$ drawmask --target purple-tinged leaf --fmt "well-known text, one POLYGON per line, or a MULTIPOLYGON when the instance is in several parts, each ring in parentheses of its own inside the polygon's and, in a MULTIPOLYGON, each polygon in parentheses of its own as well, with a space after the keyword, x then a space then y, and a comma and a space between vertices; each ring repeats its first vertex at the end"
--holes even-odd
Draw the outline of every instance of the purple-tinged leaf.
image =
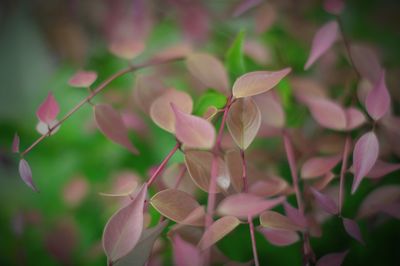
POLYGON ((338 32, 339 28, 337 21, 332 21, 323 25, 316 33, 313 39, 311 51, 308 58, 304 68, 306 70, 319 58, 333 45, 336 40, 338 36, 338 32))
POLYGON ((369 115, 376 121, 383 117, 388 111, 390 106, 390 96, 387 88, 385 82, 385 71, 382 71, 381 75, 378 81, 374 86, 367 96, 365 104, 369 115))
POLYGON ((381 212, 385 213, 399 220, 400 220, 400 201, 399 201, 386 205, 381 208, 381 212))
POLYGON ((338 214, 339 210, 337 205, 333 199, 326 195, 320 192, 313 188, 310 188, 311 191, 319 205, 327 212, 334 215, 338 214))
POLYGON ((360 230, 358 225, 354 220, 346 218, 343 218, 343 224, 346 231, 349 235, 362 244, 365 244, 360 230))
POLYGON ((324 7, 325 11, 334 15, 340 15, 342 12, 344 8, 344 0, 324 0, 324 7))
POLYGON ((21 178, 25 183, 27 185, 32 189, 37 192, 39 192, 34 183, 33 182, 31 169, 28 163, 25 159, 21 159, 19 163, 19 173, 21 178))
POLYGON ((226 123, 230 133, 235 142, 242 150, 246 150, 252 142, 256 136, 261 125, 261 115, 260 111, 254 101, 251 97, 239 99, 233 103, 229 111, 226 123))
POLYGON ((193 245, 188 242, 187 242, 180 238, 180 236, 176 235, 173 238, 173 251, 174 265, 179 266, 202 266, 203 264, 203 260, 199 249, 193 245))
POLYGON ((350 44, 350 52, 353 63, 354 61, 354 66, 358 71, 362 77, 366 79, 374 85, 379 80, 382 70, 383 70, 378 56, 375 51, 367 46, 358 44, 350 44))
POLYGON ((12 144, 12 152, 15 153, 19 153, 20 151, 20 139, 17 133, 15 133, 12 144))
POLYGON ((301 171, 301 177, 304 179, 309 179, 321 176, 329 172, 330 171, 341 161, 342 157, 341 155, 333 155, 335 156, 319 157, 314 157, 308 160, 304 163, 302 168, 301 171))
POLYGON ((117 211, 109 220, 106 225, 103 234, 102 242, 104 250, 110 262, 114 262, 119 259, 127 255, 137 244, 142 234, 144 217, 143 212, 144 205, 147 193, 147 186, 145 183, 137 194, 135 198, 126 206, 117 211))
POLYGON ((307 226, 307 220, 305 216, 301 212, 299 209, 295 208, 286 201, 285 201, 283 205, 287 216, 289 219, 303 228, 306 228, 307 226))
POLYGON ((290 68, 286 68, 278 71, 257 71, 248 73, 241 76, 235 81, 232 90, 233 95, 235 98, 239 98, 251 96, 259 94, 266 92, 270 90, 274 87, 286 76, 290 73, 291 69, 290 68))
POLYGON ((344 110, 340 105, 335 102, 328 99, 323 98, 319 97, 311 97, 306 100, 307 105, 310 108, 311 114, 316 121, 323 127, 335 130, 342 130, 346 129, 347 125, 347 121, 346 114, 344 110))
POLYGON ((268 209, 270 209, 280 204, 284 201, 284 197, 279 197, 271 199, 266 199, 251 194, 245 193, 239 193, 227 197, 221 201, 216 211, 221 215, 231 215, 237 217, 241 219, 247 219, 248 216, 254 216, 268 209))
POLYGON ((157 240, 161 233, 168 223, 168 221, 163 221, 156 226, 152 228, 144 229, 140 238, 136 246, 124 257, 123 257, 115 263, 115 266, 130 266, 135 265, 140 266, 144 266, 148 260, 151 254, 152 249, 155 242, 157 240))
POLYGON ((208 228, 207 228, 198 244, 198 247, 202 250, 204 250, 210 247, 220 240, 236 228, 240 223, 240 222, 236 217, 232 216, 225 216, 213 222, 208 228))
POLYGON ((368 172, 367 177, 372 178, 379 178, 384 176, 392 172, 396 171, 400 169, 400 163, 390 163, 379 160, 377 160, 371 170, 368 172))
POLYGON ((362 180, 368 173, 374 165, 378 157, 379 151, 379 145, 378 140, 374 132, 370 132, 366 133, 356 142, 353 154, 353 158, 354 176, 352 188, 352 194, 354 194, 362 180))
POLYGON ((178 140, 188 147, 195 148, 208 149, 212 148, 215 142, 216 135, 214 126, 208 121, 202 118, 192 115, 187 114, 183 112, 177 107, 172 103, 171 107, 174 112, 175 116, 175 133, 178 140))
POLYGON ((341 266, 345 258, 349 251, 347 249, 346 251, 337 253, 330 253, 322 257, 317 261, 316 266, 341 266))
POLYGON ((229 83, 228 76, 226 72, 225 68, 221 62, 213 56, 205 53, 193 53, 188 56, 186 62, 188 68, 191 74, 194 76, 206 86, 210 88, 216 89, 223 92, 228 92, 229 83))
POLYGON ((122 119, 119 113, 115 110, 114 110, 112 106, 107 104, 99 104, 94 106, 94 113, 96 122, 101 132, 107 137, 116 143, 126 148, 134 154, 138 154, 138 152, 131 142, 128 136, 128 132, 122 119))
POLYGON ((272 244, 276 246, 287 246, 297 242, 300 238, 297 232, 296 231, 284 230, 274 229, 263 227, 258 227, 257 230, 264 235, 265 238, 272 244))
POLYGON ((366 196, 359 209, 358 214, 358 218, 363 218, 368 217, 375 214, 375 213, 379 212, 387 206, 392 204, 396 202, 400 199, 400 186, 396 185, 388 185, 377 188, 366 196))
POLYGON ((345 111, 347 123, 346 129, 348 130, 352 130, 362 125, 366 122, 366 118, 364 114, 359 110, 357 108, 351 107, 345 110, 345 111))
POLYGON ((94 82, 97 78, 97 73, 93 71, 78 71, 69 79, 68 83, 70 86, 77 87, 84 87, 82 88, 90 87, 94 82))
POLYGON ((335 178, 335 175, 331 172, 329 172, 324 175, 324 176, 313 183, 312 186, 313 187, 317 190, 320 191, 324 189, 327 185, 329 185, 331 181, 335 178))
MULTIPOLYGON (((283 179, 279 177, 273 176, 260 180, 257 181, 252 184, 251 185, 249 189, 249 193, 262 197, 272 197, 278 195, 282 193, 283 194, 289 187, 287 182, 283 179)), ((243 180, 240 181, 243 183, 243 180)))
POLYGON ((261 213, 260 218, 260 223, 263 227, 267 227, 269 228, 282 230, 297 231, 302 231, 304 228, 293 222, 292 220, 285 216, 277 212, 268 210, 261 213))
POLYGON ((45 100, 39 107, 36 114, 39 120, 44 123, 48 124, 55 120, 60 110, 59 111, 59 106, 52 93, 50 92, 49 92, 47 97, 45 100))

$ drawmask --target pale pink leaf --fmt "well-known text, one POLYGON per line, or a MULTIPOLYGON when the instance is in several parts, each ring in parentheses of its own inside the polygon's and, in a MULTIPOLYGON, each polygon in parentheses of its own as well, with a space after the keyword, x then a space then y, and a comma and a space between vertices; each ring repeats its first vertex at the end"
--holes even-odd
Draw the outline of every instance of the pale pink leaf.
POLYGON ((306 70, 319 58, 332 46, 337 39, 339 27, 337 21, 332 21, 323 25, 316 33, 313 39, 312 44, 311 51, 308 58, 304 68, 306 70))
POLYGON ((205 53, 193 53, 188 56, 186 60, 186 64, 191 74, 209 88, 217 89, 223 92, 228 92, 229 83, 228 76, 226 72, 225 68, 221 62, 213 56, 205 53))
POLYGON ((49 92, 47 97, 44 102, 40 105, 36 113, 37 116, 40 121, 44 123, 48 124, 54 120, 55 120, 60 110, 59 111, 59 106, 52 93, 50 92, 49 92))
POLYGON ((288 218, 290 219, 295 223, 304 228, 307 226, 307 220, 306 218, 299 209, 295 208, 286 201, 285 201, 283 205, 285 210, 285 212, 288 218))
POLYGON ((350 51, 351 57, 355 67, 358 71, 362 77, 366 79, 374 85, 379 80, 382 70, 383 70, 378 56, 374 50, 365 45, 359 44, 350 44, 350 51))
POLYGON ((216 135, 214 126, 208 121, 202 118, 192 115, 187 114, 183 112, 177 107, 172 103, 171 106, 174 112, 175 116, 175 133, 178 140, 188 147, 195 148, 209 149, 212 148, 215 142, 216 135))
POLYGON ((227 197, 221 201, 216 211, 221 215, 231 215, 243 219, 247 219, 248 216, 254 216, 268 209, 270 209, 280 204, 284 201, 284 197, 279 197, 271 199, 266 199, 251 194, 245 193, 239 193, 227 197))
POLYGON ((175 235, 172 240, 173 240, 173 251, 174 265, 179 266, 202 266, 203 264, 203 259, 201 255, 200 250, 195 246, 190 243, 183 240, 179 235, 175 235))
POLYGON ((12 152, 15 153, 19 153, 20 151, 19 152, 20 148, 20 139, 17 133, 15 133, 12 144, 12 152))
POLYGON ((234 140, 237 145, 243 150, 247 149, 252 142, 256 136, 261 125, 261 115, 260 111, 252 98, 245 98, 239 99, 233 103, 229 111, 226 123, 230 133, 234 140))
POLYGON ((173 89, 169 89, 165 92, 152 103, 150 109, 150 115, 153 121, 160 127, 169 132, 174 133, 175 131, 175 115, 171 107, 171 102, 181 111, 188 114, 192 113, 193 103, 192 98, 186 92, 180 91, 173 89))
POLYGON ((77 87, 81 87, 85 88, 86 87, 90 87, 94 82, 97 78, 97 73, 93 71, 78 71, 69 79, 68 83, 70 86, 77 87))
POLYGON ((352 188, 352 193, 355 193, 362 180, 368 173, 374 165, 378 157, 379 151, 379 145, 378 140, 374 132, 370 132, 366 133, 356 142, 353 154, 353 158, 354 176, 352 188))
POLYGON ((58 132, 59 128, 60 130, 61 125, 58 125, 59 124, 59 121, 56 119, 49 123, 45 123, 41 121, 40 120, 36 126, 36 129, 39 134, 44 135, 53 135, 58 132), (50 134, 49 133, 49 129, 52 129, 50 134), (55 127, 57 125, 59 126, 55 127))
POLYGON ((143 215, 144 205, 147 193, 147 187, 145 183, 135 197, 128 205, 119 210, 110 218, 105 227, 102 240, 104 250, 110 262, 114 262, 128 254, 136 245, 138 242, 142 233, 144 217, 143 215))
MULTIPOLYGON (((286 189, 288 189, 288 183, 283 179, 279 177, 273 176, 255 182, 251 185, 249 189, 249 193, 259 196, 264 197, 270 197, 278 195, 285 192, 286 189)), ((242 184, 243 184, 243 180, 240 180, 242 184)))
POLYGON ((270 90, 270 92, 261 94, 254 97, 254 99, 260 111, 262 119, 263 124, 273 127, 280 128, 284 127, 285 123, 285 113, 280 102, 279 101, 276 94, 275 96, 270 90))
POLYGON ((371 192, 367 196, 362 203, 359 209, 358 213, 358 217, 363 218, 368 217, 382 210, 387 206, 392 204, 400 199, 400 186, 396 185, 387 185, 378 188, 371 192))
POLYGON ((293 222, 292 220, 285 216, 277 212, 268 210, 261 213, 260 218, 260 223, 263 227, 267 227, 269 228, 282 230, 297 231, 302 231, 304 228, 293 222))
POLYGON ((316 121, 323 127, 336 130, 342 130, 346 129, 347 124, 347 120, 345 111, 340 105, 333 101, 326 99, 317 97, 307 99, 307 104, 310 109, 311 114, 316 121))
POLYGON ((198 244, 198 246, 201 250, 205 250, 213 245, 232 231, 240 224, 240 222, 236 217, 232 216, 225 216, 213 222, 208 228, 207 228, 198 244))
POLYGON ((343 224, 345 229, 348 234, 362 244, 365 244, 360 230, 358 225, 354 220, 346 218, 343 218, 343 224))
POLYGON ((258 227, 257 230, 264 235, 267 240, 272 244, 276 246, 287 246, 296 243, 300 238, 297 232, 296 231, 284 230, 273 229, 264 227, 258 227))
POLYGON ((27 185, 32 189, 37 192, 39 192, 34 183, 33 182, 31 169, 28 163, 25 159, 21 159, 19 163, 19 173, 21 178, 25 183, 27 185))
POLYGON ((123 38, 116 40, 112 41, 109 47, 110 52, 119 57, 125 59, 130 60, 134 58, 143 52, 145 48, 145 44, 142 40, 130 38, 131 37, 127 38, 123 38))
POLYGON ((126 148, 134 154, 138 154, 138 152, 131 142, 128 136, 128 132, 122 119, 119 113, 115 110, 114 110, 112 106, 107 104, 99 104, 94 106, 94 113, 96 122, 101 132, 107 137, 116 143, 126 148))
POLYGON ((225 160, 228 172, 229 172, 231 183, 236 192, 241 192, 243 188, 243 184, 242 173, 243 169, 241 155, 240 156, 240 151, 237 149, 233 149, 228 151, 225 153, 225 160))
POLYGON ((377 160, 372 168, 368 173, 366 176, 370 178, 379 178, 384 176, 392 172, 396 171, 400 169, 400 163, 390 163, 379 160, 377 160))
POLYGON ((257 71, 248 73, 241 76, 235 81, 233 86, 232 91, 234 97, 239 98, 251 96, 266 92, 270 90, 274 87, 286 76, 290 73, 291 69, 290 68, 286 68, 278 71, 257 71))
POLYGON ((324 194, 320 192, 313 188, 310 188, 311 191, 319 205, 327 212, 334 215, 338 214, 339 210, 337 205, 334 200, 327 195, 324 194))
POLYGON ((347 249, 346 251, 337 253, 330 253, 326 255, 325 255, 318 260, 316 266, 341 266, 345 258, 349 251, 347 249))
POLYGON ((387 88, 385 82, 385 73, 386 72, 382 71, 381 75, 377 82, 367 96, 365 104, 369 115, 376 121, 383 117, 388 111, 390 106, 390 96, 387 88))
POLYGON ((359 110, 353 107, 351 107, 345 110, 345 111, 347 123, 346 129, 348 130, 352 130, 362 125, 366 122, 366 118, 364 114, 359 110))
POLYGON ((302 168, 301 171, 301 177, 304 179, 309 179, 321 176, 329 172, 341 161, 342 157, 341 155, 334 155, 332 156, 318 157, 314 157, 308 160, 304 163, 302 168))

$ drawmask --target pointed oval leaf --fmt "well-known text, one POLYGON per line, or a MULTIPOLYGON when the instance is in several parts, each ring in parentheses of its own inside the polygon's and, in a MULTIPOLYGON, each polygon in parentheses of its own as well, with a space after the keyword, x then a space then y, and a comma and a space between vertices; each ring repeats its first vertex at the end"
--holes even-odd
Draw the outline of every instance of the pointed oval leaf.
POLYGON ((337 253, 330 253, 326 255, 325 255, 318 260, 316 266, 341 266, 345 258, 349 251, 347 249, 346 251, 337 253))
POLYGON ((307 104, 314 119, 323 127, 336 130, 342 130, 346 129, 347 123, 346 113, 342 107, 335 102, 328 99, 317 97, 307 98, 307 104))
POLYGON ((301 227, 303 228, 307 227, 307 220, 303 213, 299 210, 300 209, 295 208, 286 201, 285 201, 283 205, 287 216, 290 220, 297 224, 301 227))
POLYGON ((128 37, 129 38, 124 38, 112 41, 109 47, 110 52, 119 57, 123 59, 131 60, 143 52, 145 48, 145 43, 141 40, 128 37))
MULTIPOLYGON (((167 189, 157 193, 151 198, 150 202, 153 207, 164 216, 171 220, 180 223, 184 221, 194 210, 200 206, 198 202, 189 194, 185 192, 175 189, 167 189)), ((190 225, 197 226, 202 226, 204 223, 204 217, 202 216, 201 218, 190 222, 190 225)))
POLYGON ((252 142, 256 136, 261 125, 261 115, 260 111, 252 98, 247 98, 239 99, 233 103, 229 111, 226 123, 229 130, 236 144, 243 150, 247 149, 252 142))
POLYGON ((294 231, 300 231, 304 229, 304 228, 292 222, 292 220, 285 216, 277 212, 268 210, 260 214, 260 224, 264 227, 272 228, 273 229, 285 230, 294 231))
POLYGON ((135 247, 139 240, 143 229, 143 211, 145 200, 147 193, 147 187, 145 183, 135 197, 128 205, 119 210, 110 218, 105 227, 102 240, 103 248, 110 262, 114 262, 119 259, 125 256, 135 247))
POLYGON ((370 216, 382 210, 386 206, 392 204, 400 198, 400 186, 396 185, 387 185, 378 188, 371 192, 367 196, 362 203, 359 209, 358 213, 358 217, 363 218, 370 216))
POLYGON ((239 193, 227 197, 221 201, 216 211, 221 215, 229 215, 237 217, 241 219, 247 219, 248 216, 254 216, 259 214, 267 209, 270 209, 278 205, 284 201, 284 197, 279 197, 271 199, 266 199, 251 194, 245 193, 239 193))
POLYGON ((323 209, 327 212, 334 215, 338 214, 339 210, 337 205, 333 199, 326 195, 320 192, 313 188, 310 188, 312 193, 314 196, 316 200, 323 209))
POLYGON ((175 131, 175 115, 171 107, 171 102, 181 111, 185 113, 190 114, 193 108, 193 102, 191 96, 185 92, 173 89, 169 89, 159 97, 153 102, 150 108, 150 115, 153 121, 160 127, 169 132, 174 133, 175 131))
POLYGON ((372 90, 368 93, 365 104, 367 110, 369 115, 376 121, 383 117, 388 111, 390 106, 390 96, 387 88, 385 82, 385 71, 382 71, 380 78, 374 86, 372 90))
MULTIPOLYGON (((259 180, 255 182, 251 185, 249 189, 249 193, 259 196, 264 197, 270 197, 278 195, 282 193, 288 188, 288 184, 286 181, 279 177, 272 176, 267 178, 263 180, 259 180)), ((243 183, 243 180, 240 181, 243 183)))
POLYGON ((232 231, 240 224, 240 222, 236 217, 232 216, 224 216, 211 224, 204 233, 201 239, 198 244, 198 246, 201 250, 205 250, 213 245, 232 231))
POLYGON ((276 246, 287 246, 297 242, 300 238, 297 232, 296 231, 284 230, 274 229, 263 227, 258 227, 257 230, 264 235, 265 238, 272 244, 276 246))
POLYGON ((134 88, 133 93, 134 101, 135 105, 139 107, 142 111, 149 115, 150 112, 151 104, 159 97, 164 94, 166 88, 160 79, 155 75, 138 75, 135 80, 134 88))
POLYGON ((27 185, 32 189, 37 192, 38 192, 38 190, 33 182, 31 169, 28 163, 25 159, 21 159, 19 163, 19 173, 21 178, 25 183, 27 185))
POLYGON ((15 153, 19 153, 20 147, 20 139, 17 133, 15 133, 12 144, 12 152, 15 153))
POLYGON ((353 154, 353 158, 354 176, 352 188, 352 194, 356 191, 363 178, 367 175, 374 165, 378 157, 379 151, 379 145, 378 140, 374 132, 370 132, 366 133, 356 142, 353 154))
POLYGON ((53 92, 49 92, 47 97, 44 102, 40 105, 36 113, 37 116, 40 121, 46 124, 48 124, 55 120, 59 112, 60 111, 59 106, 52 93, 53 92))
POLYGON ((183 240, 179 235, 175 235, 173 238, 173 251, 174 265, 179 266, 202 266, 203 264, 203 259, 201 255, 200 250, 195 246, 183 240))
POLYGON ((374 84, 379 80, 382 68, 379 58, 375 51, 369 47, 361 44, 350 44, 350 52, 353 63, 354 61, 354 66, 358 71, 362 77, 366 79, 373 84, 374 84))
POLYGON ((211 55, 204 53, 193 53, 188 56, 186 60, 186 64, 191 74, 194 76, 206 86, 210 88, 216 89, 227 93, 229 85, 228 76, 225 69, 223 65, 218 59, 211 55))
POLYGON ((285 123, 285 113, 280 102, 279 101, 276 94, 275 96, 274 94, 270 92, 261 94, 254 97, 256 103, 260 110, 263 124, 273 127, 280 128, 284 127, 285 123))
POLYGON ((348 130, 352 130, 362 125, 366 122, 366 118, 364 114, 359 110, 357 108, 351 107, 345 110, 347 123, 346 129, 348 130))
POLYGON ((354 220, 346 218, 343 218, 343 224, 346 231, 349 235, 362 244, 365 244, 360 230, 358 225, 354 220))
POLYGON ((112 106, 108 104, 99 104, 94 106, 94 114, 96 122, 101 132, 107 137, 116 143, 126 148, 134 154, 138 154, 138 152, 131 142, 128 136, 128 132, 122 119, 119 113, 115 110, 114 110, 112 106))
POLYGON ((304 68, 306 70, 310 68, 313 63, 319 58, 333 45, 336 40, 338 36, 338 32, 339 28, 337 21, 332 21, 323 25, 316 33, 313 39, 312 44, 311 51, 308 58, 304 68))
POLYGON ((78 71, 69 79, 68 83, 70 86, 77 87, 81 87, 85 88, 86 87, 90 87, 94 82, 97 78, 97 73, 93 71, 78 71))
POLYGON ((216 135, 214 126, 208 121, 202 118, 184 113, 177 107, 172 103, 171 107, 174 112, 175 116, 175 133, 178 140, 188 147, 195 148, 208 149, 212 148, 215 142, 216 135))
POLYGON ((368 172, 367 177, 372 178, 379 178, 384 176, 392 172, 396 171, 400 169, 400 163, 390 163, 379 160, 377 160, 371 170, 368 172))
POLYGON ((311 158, 304 163, 302 168, 301 171, 301 177, 304 179, 309 179, 321 176, 329 172, 330 171, 341 161, 342 157, 341 155, 333 155, 335 156, 315 157, 311 158))
POLYGON ((278 71, 257 71, 248 73, 243 75, 236 80, 233 86, 232 91, 234 97, 239 98, 251 96, 263 93, 268 91, 274 87, 286 76, 290 73, 291 69, 290 68, 286 68, 278 71))

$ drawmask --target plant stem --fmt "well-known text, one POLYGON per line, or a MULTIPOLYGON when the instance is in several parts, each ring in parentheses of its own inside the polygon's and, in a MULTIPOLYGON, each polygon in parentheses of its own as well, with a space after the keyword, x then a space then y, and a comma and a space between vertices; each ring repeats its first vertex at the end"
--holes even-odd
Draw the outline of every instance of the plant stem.
POLYGON ((183 179, 184 176, 187 170, 186 166, 184 165, 181 170, 174 186, 175 190, 176 189, 178 188, 180 184, 183 179))
POLYGON ((174 147, 164 159, 161 164, 160 164, 156 170, 147 182, 147 186, 150 187, 151 185, 159 175, 162 171, 170 159, 180 147, 182 145, 178 141, 174 147))
POLYGON ((347 159, 349 152, 351 144, 351 138, 348 134, 346 137, 343 153, 342 162, 342 164, 340 174, 340 178, 339 197, 339 215, 343 214, 342 213, 342 208, 344 200, 344 190, 345 180, 345 176, 347 169, 347 159))
POLYGON ((22 152, 20 154, 21 157, 25 156, 28 153, 48 136, 50 136, 53 131, 62 124, 85 104, 91 102, 89 101, 93 98, 104 89, 113 81, 118 78, 128 73, 133 72, 137 70, 149 67, 177 61, 184 59, 182 58, 172 58, 174 59, 158 60, 150 60, 141 64, 129 66, 129 67, 121 70, 112 75, 104 81, 85 98, 82 100, 63 117, 62 117, 58 123, 51 127, 49 129, 48 133, 41 136, 35 141, 26 149, 22 152))
POLYGON ((218 152, 221 151, 222 141, 223 133, 225 126, 228 113, 232 103, 233 96, 230 96, 227 100, 227 102, 225 106, 223 111, 223 115, 220 127, 218 133, 215 146, 214 152, 218 152))

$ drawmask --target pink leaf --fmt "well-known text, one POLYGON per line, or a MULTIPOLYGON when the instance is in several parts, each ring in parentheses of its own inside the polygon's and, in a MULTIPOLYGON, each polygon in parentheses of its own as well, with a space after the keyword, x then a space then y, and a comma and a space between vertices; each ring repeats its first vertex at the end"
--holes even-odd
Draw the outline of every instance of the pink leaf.
POLYGON ((183 240, 177 235, 173 237, 173 251, 174 265, 179 266, 199 266, 203 265, 203 260, 199 249, 193 245, 183 240))
POLYGON ((307 98, 307 104, 310 109, 312 115, 315 120, 323 127, 336 130, 342 130, 346 129, 347 123, 346 114, 343 108, 335 102, 330 100, 318 97, 307 98))
POLYGON ((261 213, 260 218, 260 223, 263 227, 267 227, 269 228, 282 230, 297 231, 302 231, 304 228, 295 223, 289 218, 277 212, 268 210, 261 213))
POLYGON ((142 233, 144 220, 143 213, 144 203, 147 193, 147 187, 145 183, 134 199, 126 206, 117 211, 109 220, 106 225, 103 233, 103 237, 102 241, 104 250, 110 262, 114 262, 128 254, 136 245, 138 242, 142 233))
POLYGON ((254 99, 257 105, 260 110, 263 123, 269 126, 280 128, 284 127, 285 123, 285 113, 279 100, 277 96, 272 93, 274 91, 270 91, 270 92, 257 95, 254 99))
POLYGON ((248 73, 243 75, 236 80, 233 86, 232 91, 234 97, 239 98, 251 96, 266 92, 270 90, 274 87, 286 76, 290 73, 291 69, 290 68, 286 68, 278 71, 257 71, 248 73))
POLYGON ((125 37, 127 38, 124 38, 112 41, 109 47, 110 52, 119 57, 125 59, 130 60, 134 58, 143 52, 145 48, 145 44, 142 40, 136 39, 134 39, 130 37, 125 37))
POLYGON ((39 192, 32 180, 32 174, 31 169, 28 163, 25 159, 21 159, 19 165, 19 173, 21 178, 25 183, 27 185, 34 190, 34 191, 39 192))
POLYGON ((331 253, 324 256, 320 258, 317 262, 316 266, 341 266, 345 258, 349 251, 347 249, 346 251, 337 253, 331 253))
POLYGON ((283 205, 285 210, 285 212, 289 219, 290 219, 294 222, 300 226, 304 228, 307 226, 307 220, 305 216, 301 212, 299 209, 295 208, 287 202, 285 201, 283 205))
POLYGON ((236 217, 232 216, 225 216, 213 222, 208 228, 207 228, 198 244, 198 247, 203 250, 208 248, 220 240, 236 228, 240 223, 240 222, 236 217))
POLYGON ((374 120, 378 120, 384 116, 387 112, 389 110, 390 104, 390 96, 387 88, 385 82, 385 73, 383 70, 378 81, 374 86, 367 96, 365 105, 367 110, 369 114, 374 120))
POLYGON ((347 218, 343 218, 343 224, 345 229, 348 234, 362 244, 365 244, 360 230, 358 224, 353 220, 347 218))
POLYGON ((400 220, 400 201, 399 201, 386 205, 381 208, 381 212, 385 213, 395 218, 400 220))
POLYGON ((36 113, 39 120, 44 123, 48 124, 55 120, 59 112, 59 106, 51 92, 50 91, 47 97, 44 102, 40 105, 36 113))
POLYGON ((318 177, 323 175, 327 173, 341 161, 342 156, 340 155, 333 155, 335 156, 321 157, 314 157, 305 162, 301 170, 301 177, 304 179, 308 179, 318 177))
POLYGON ((347 123, 346 129, 348 130, 352 130, 360 126, 366 122, 366 119, 363 113, 359 110, 353 107, 351 107, 347 109, 346 108, 345 112, 347 123))
POLYGON ((279 197, 271 199, 266 199, 251 194, 245 193, 239 193, 227 197, 221 201, 216 211, 221 215, 230 215, 235 216, 242 219, 247 219, 247 216, 253 216, 257 215, 267 209, 270 209, 280 204, 284 201, 284 197, 279 197))
POLYGON ((377 160, 371 170, 368 172, 367 177, 374 178, 379 178, 384 176, 392 172, 396 171, 400 169, 400 163, 389 163, 379 160, 377 160))
POLYGON ((272 244, 276 246, 287 246, 292 244, 296 242, 300 239, 298 233, 294 231, 284 230, 274 229, 262 227, 258 227, 257 230, 264 235, 267 240, 272 244))
POLYGON ((314 196, 316 200, 323 209, 327 212, 334 215, 338 214, 339 210, 337 205, 333 200, 333 199, 326 195, 320 192, 313 188, 310 188, 312 193, 314 196))
POLYGON ((97 78, 97 73, 93 71, 78 71, 69 79, 68 83, 70 86, 77 87, 90 87, 94 82, 97 78))
POLYGON ((374 85, 379 79, 382 71, 382 67, 379 60, 378 55, 372 49, 367 46, 358 44, 350 44, 350 52, 353 63, 354 61, 354 66, 358 71, 362 77, 366 79, 374 85))
POLYGON ((307 61, 304 68, 306 70, 321 56, 333 45, 336 40, 338 36, 338 29, 339 29, 337 21, 332 21, 325 24, 318 30, 313 39, 311 51, 307 61))
POLYGON ((367 175, 374 165, 378 157, 379 151, 379 145, 378 140, 374 132, 370 132, 366 133, 356 142, 353 154, 354 178, 352 188, 352 194, 356 191, 363 178, 367 175))
POLYGON ((120 115, 117 111, 113 109, 111 105, 105 104, 99 104, 94 107, 94 113, 96 122, 101 132, 107 137, 116 143, 126 148, 134 154, 138 154, 137 150, 132 144, 128 136, 128 132, 122 119, 120 115))
POLYGON ((210 149, 214 144, 216 136, 215 129, 213 125, 208 121, 202 118, 184 113, 180 110, 172 103, 171 106, 174 112, 175 116, 175 129, 176 137, 185 145, 189 147, 196 148, 210 149))
POLYGON ((368 217, 378 212, 383 210, 385 207, 394 203, 400 198, 400 186, 396 185, 388 185, 377 188, 366 196, 359 209, 358 213, 358 217, 363 218, 368 217))
POLYGON ((15 133, 12 144, 12 152, 15 153, 19 153, 20 139, 17 133, 15 133))

